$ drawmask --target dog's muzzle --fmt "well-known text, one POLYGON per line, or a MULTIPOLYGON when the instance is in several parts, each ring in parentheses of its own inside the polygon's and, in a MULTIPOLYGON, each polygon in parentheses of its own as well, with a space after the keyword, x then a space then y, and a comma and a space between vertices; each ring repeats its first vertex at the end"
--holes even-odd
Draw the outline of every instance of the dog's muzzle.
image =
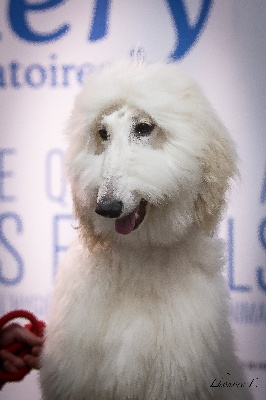
POLYGON ((146 210, 147 202, 146 200, 142 199, 138 205, 131 213, 121 216, 123 212, 123 202, 119 200, 113 200, 108 199, 104 200, 98 201, 95 211, 98 214, 104 217, 111 218, 116 218, 115 225, 115 229, 117 233, 121 234, 126 235, 130 233, 139 227, 143 221, 146 214, 146 210))

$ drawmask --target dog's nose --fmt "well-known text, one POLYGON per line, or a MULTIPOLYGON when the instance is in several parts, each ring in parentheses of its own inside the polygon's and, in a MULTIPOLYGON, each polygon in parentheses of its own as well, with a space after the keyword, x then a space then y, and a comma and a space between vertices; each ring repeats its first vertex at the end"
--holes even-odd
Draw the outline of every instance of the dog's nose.
POLYGON ((103 200, 105 201, 100 201, 97 205, 95 211, 98 214, 105 217, 112 218, 116 218, 120 216, 122 212, 123 206, 123 205, 122 201, 116 200, 103 200))

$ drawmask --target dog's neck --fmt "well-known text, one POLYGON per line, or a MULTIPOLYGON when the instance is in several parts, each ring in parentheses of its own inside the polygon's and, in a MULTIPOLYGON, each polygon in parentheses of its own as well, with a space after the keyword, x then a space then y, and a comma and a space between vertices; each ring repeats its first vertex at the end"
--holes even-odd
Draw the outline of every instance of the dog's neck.
POLYGON ((168 245, 153 245, 139 244, 138 248, 128 245, 124 245, 120 242, 113 240, 97 242, 93 248, 88 248, 91 253, 101 257, 113 260, 112 268, 124 269, 128 271, 132 268, 135 274, 143 274, 150 270, 166 271, 172 268, 183 268, 189 264, 212 271, 220 268, 222 263, 216 260, 221 258, 223 248, 221 240, 216 237, 207 236, 201 229, 195 227, 188 231, 186 235, 180 240, 168 245), (205 255, 209 252, 215 254, 215 258, 210 265, 206 265, 205 255), (216 264, 217 268, 212 265, 216 264))

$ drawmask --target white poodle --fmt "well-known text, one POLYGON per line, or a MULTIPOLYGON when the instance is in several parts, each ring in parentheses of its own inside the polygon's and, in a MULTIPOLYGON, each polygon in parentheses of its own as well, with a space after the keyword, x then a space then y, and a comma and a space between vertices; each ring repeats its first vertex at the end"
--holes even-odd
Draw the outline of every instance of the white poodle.
POLYGON ((76 101, 68 128, 70 145, 67 155, 67 168, 72 188, 75 213, 79 222, 80 242, 71 247, 58 274, 42 360, 41 379, 44 400, 207 400, 211 399, 250 400, 248 388, 234 352, 233 339, 227 319, 227 289, 221 274, 223 265, 223 244, 213 234, 221 217, 230 180, 237 172, 234 146, 225 129, 195 83, 179 72, 175 65, 159 63, 151 65, 135 62, 122 62, 93 73, 76 101))

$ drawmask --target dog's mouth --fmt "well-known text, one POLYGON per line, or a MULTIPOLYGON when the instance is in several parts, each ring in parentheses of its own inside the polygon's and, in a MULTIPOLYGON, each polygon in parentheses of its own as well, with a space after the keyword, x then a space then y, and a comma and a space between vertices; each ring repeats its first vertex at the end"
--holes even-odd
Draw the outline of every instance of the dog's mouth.
POLYGON ((146 214, 146 210, 147 202, 145 199, 141 199, 141 200, 138 206, 129 214, 123 217, 115 219, 115 229, 117 233, 125 235, 129 234, 140 226, 144 219, 146 214))

